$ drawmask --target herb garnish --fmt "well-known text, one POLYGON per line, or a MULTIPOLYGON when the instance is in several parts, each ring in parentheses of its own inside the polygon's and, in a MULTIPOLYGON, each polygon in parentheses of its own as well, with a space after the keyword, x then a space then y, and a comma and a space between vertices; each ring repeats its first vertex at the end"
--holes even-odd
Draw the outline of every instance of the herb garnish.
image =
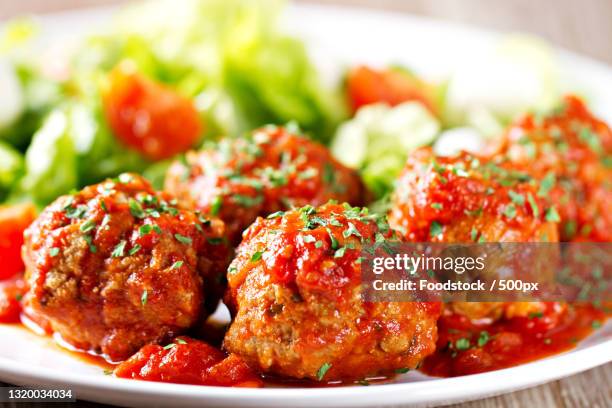
POLYGON ((320 367, 317 373, 317 377, 318 381, 322 381, 322 380, 326 374, 332 366, 332 364, 326 362, 320 367))
POLYGON ((174 234, 175 239, 183 244, 189 245, 192 244, 192 240, 190 237, 184 236, 178 233, 174 234))
POLYGON ((455 341, 455 348, 458 350, 466 350, 470 348, 470 343, 469 339, 465 338, 461 338, 455 341))
POLYGON ((251 262, 255 262, 258 261, 262 258, 263 252, 261 251, 256 251, 252 256, 250 260, 251 262))
POLYGON ((134 199, 130 198, 128 203, 130 211, 130 212, 134 217, 139 218, 145 218, 146 215, 140 203, 134 199))
POLYGON ((111 254, 112 257, 116 257, 115 258, 124 256, 124 250, 127 243, 125 240, 121 240, 119 244, 116 245, 111 254))

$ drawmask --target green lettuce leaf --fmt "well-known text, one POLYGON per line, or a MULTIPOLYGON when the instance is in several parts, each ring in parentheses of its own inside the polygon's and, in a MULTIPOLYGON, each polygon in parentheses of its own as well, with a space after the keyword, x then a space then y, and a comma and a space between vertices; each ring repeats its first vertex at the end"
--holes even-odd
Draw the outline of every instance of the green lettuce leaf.
POLYGON ((69 124, 67 116, 64 112, 58 110, 51 113, 45 120, 43 125, 35 134, 25 156, 25 174, 11 194, 12 200, 30 199, 40 205, 44 205, 53 200, 58 196, 64 194, 77 187, 78 178, 77 173, 77 158, 74 144, 67 131, 69 124))

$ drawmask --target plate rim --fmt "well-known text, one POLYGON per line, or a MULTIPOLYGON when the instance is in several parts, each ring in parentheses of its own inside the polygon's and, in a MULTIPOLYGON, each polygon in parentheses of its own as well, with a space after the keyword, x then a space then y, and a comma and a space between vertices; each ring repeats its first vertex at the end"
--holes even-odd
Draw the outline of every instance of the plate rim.
MULTIPOLYGON (((289 388, 235 388, 150 382, 87 374, 81 375, 63 371, 60 376, 53 369, 32 364, 25 364, 0 355, 0 378, 18 379, 20 383, 54 384, 60 383, 66 386, 90 389, 94 392, 112 391, 150 397, 168 397, 209 398, 221 403, 232 403, 239 399, 253 403, 279 403, 285 401, 290 397, 300 396, 299 406, 307 406, 316 401, 318 406, 333 406, 338 405, 331 399, 321 401, 321 398, 362 398, 362 401, 353 401, 352 406, 364 406, 374 399, 387 396, 391 393, 402 393, 401 403, 421 403, 426 396, 428 402, 456 401, 465 398, 470 399, 499 394, 548 382, 602 365, 612 362, 612 337, 601 343, 577 350, 573 349, 566 352, 524 364, 508 368, 484 373, 448 378, 434 378, 426 380, 401 383, 383 384, 366 387, 362 386, 348 386, 316 388, 293 387, 289 388), (463 390, 464 385, 479 383, 482 387, 476 393, 463 390), (513 381, 506 386, 502 383, 510 377, 513 381), (444 388, 444 393, 434 392, 444 388)), ((609 321, 606 326, 612 326, 609 321)))
MULTIPOLYGON (((301 387, 256 389, 187 385, 139 381, 87 374, 81 375, 70 372, 58 372, 46 367, 23 363, 0 355, 0 379, 10 377, 14 383, 25 383, 21 379, 42 384, 60 384, 87 389, 84 399, 104 401, 92 395, 101 392, 117 392, 150 399, 159 396, 165 398, 193 398, 204 401, 208 398, 222 404, 232 405, 238 400, 249 405, 270 403, 279 405, 286 404, 288 397, 293 397, 292 403, 301 406, 311 406, 315 401, 318 407, 339 405, 337 398, 350 398, 350 406, 364 406, 374 403, 381 405, 389 404, 432 403, 466 401, 504 393, 549 382, 612 362, 612 337, 605 335, 606 341, 580 349, 572 349, 563 353, 517 366, 485 373, 449 378, 437 378, 403 383, 377 384, 369 387, 357 386, 346 386, 323 388, 305 388, 301 387), (393 398, 388 397, 393 393, 401 395, 393 398), (473 384, 481 385, 475 392, 473 384)), ((448 30, 460 30, 477 35, 497 36, 502 35, 501 31, 470 24, 433 17, 367 7, 303 2, 290 4, 292 11, 301 9, 310 12, 358 13, 382 21, 388 19, 414 21, 443 26, 448 30)), ((612 78, 612 64, 553 44, 552 48, 558 53, 560 62, 605 72, 612 78)), ((45 22, 66 18, 107 14, 112 10, 116 10, 117 6, 98 6, 34 15, 36 19, 45 22)), ((0 21, 0 28, 8 20, 4 19, 0 21)))

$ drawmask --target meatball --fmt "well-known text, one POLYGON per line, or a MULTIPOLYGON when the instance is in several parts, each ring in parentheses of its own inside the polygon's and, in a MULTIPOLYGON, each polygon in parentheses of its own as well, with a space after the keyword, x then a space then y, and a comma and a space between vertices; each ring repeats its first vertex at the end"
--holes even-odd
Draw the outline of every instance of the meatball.
POLYGON ((410 242, 538 242, 542 241, 557 242, 558 238, 554 207, 547 207, 547 203, 538 193, 538 187, 527 173, 515 170, 493 160, 477 157, 464 153, 455 158, 435 157, 430 148, 422 148, 412 153, 397 183, 396 189, 392 197, 392 207, 389 213, 389 224, 410 242))
POLYGON ((224 348, 240 356, 251 366, 258 368, 264 373, 315 380, 355 379, 403 368, 413 368, 426 356, 434 351, 437 333, 436 322, 440 312, 440 303, 392 302, 365 302, 361 296, 361 248, 379 238, 392 236, 385 221, 358 208, 330 203, 318 208, 307 206, 284 213, 276 213, 266 219, 260 218, 245 231, 244 238, 228 271, 228 290, 224 299, 235 317, 224 339, 224 348))
POLYGON ((562 240, 583 240, 608 242, 612 240, 612 131, 606 124, 592 115, 581 100, 572 96, 567 96, 559 107, 546 114, 527 114, 510 127, 506 134, 505 142, 500 150, 500 154, 504 156, 516 166, 523 169, 535 178, 542 181, 541 194, 549 197, 557 208, 561 221, 560 235, 562 240))
MULTIPOLYGON (((435 157, 430 149, 424 147, 411 154, 397 184, 392 200, 392 207, 389 213, 389 224, 410 242, 538 242, 543 241, 558 242, 558 233, 554 207, 547 207, 547 203, 538 193, 538 186, 528 174, 513 169, 492 159, 480 158, 465 153, 453 158, 435 157)), ((537 312, 544 305, 537 302, 504 303, 500 302, 457 302, 449 304, 449 309, 474 319, 509 317, 537 312)))
POLYGON ((332 199, 357 205, 363 204, 364 188, 357 174, 336 161, 325 147, 302 136, 292 134, 282 127, 268 126, 254 132, 249 138, 225 139, 215 147, 187 154, 185 162, 177 162, 169 170, 165 183, 166 189, 185 202, 207 214, 217 215, 226 222, 230 238, 236 245, 240 242, 242 232, 259 216, 265 216, 274 212, 304 205, 321 205, 332 199))
POLYGON ((87 187, 74 195, 61 197, 44 210, 24 234, 23 256, 26 266, 26 277, 30 288, 24 298, 25 311, 31 319, 61 336, 63 340, 78 349, 98 353, 113 361, 125 359, 146 343, 161 341, 189 328, 202 317, 204 300, 211 305, 218 301, 223 274, 229 260, 229 249, 224 236, 224 223, 217 219, 211 219, 177 207, 174 199, 164 193, 156 193, 144 179, 135 175, 123 174, 118 179, 87 187))

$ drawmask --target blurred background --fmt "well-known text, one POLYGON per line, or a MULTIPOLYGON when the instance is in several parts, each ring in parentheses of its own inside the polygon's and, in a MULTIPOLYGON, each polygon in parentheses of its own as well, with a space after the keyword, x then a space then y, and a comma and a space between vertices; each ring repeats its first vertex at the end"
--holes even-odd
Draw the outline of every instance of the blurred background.
MULTIPOLYGON (((612 33, 612 1, 608 0, 308 0, 314 3, 354 5, 406 12, 451 20, 504 31, 522 31, 540 35, 555 44, 599 59, 612 64, 612 48, 609 43, 612 33)), ((63 9, 125 3, 124 0, 0 0, 0 20, 25 13, 58 11, 63 9)))

